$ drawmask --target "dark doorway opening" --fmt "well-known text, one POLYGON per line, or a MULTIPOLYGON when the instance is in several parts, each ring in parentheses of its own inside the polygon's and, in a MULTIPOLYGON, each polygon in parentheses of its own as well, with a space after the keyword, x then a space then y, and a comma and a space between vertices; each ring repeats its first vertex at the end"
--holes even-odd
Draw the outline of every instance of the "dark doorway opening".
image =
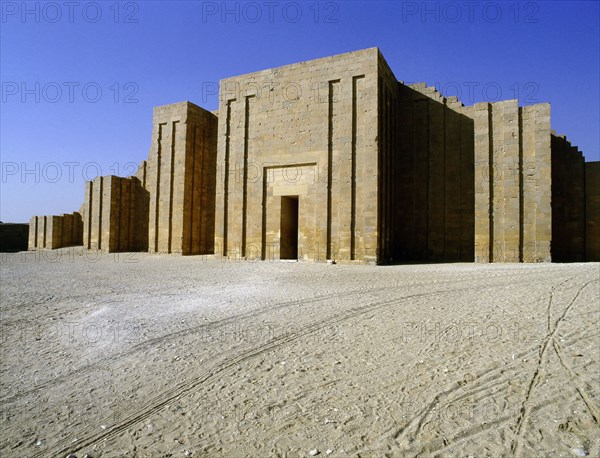
POLYGON ((280 235, 280 259, 298 259, 298 196, 281 196, 281 212, 280 235))

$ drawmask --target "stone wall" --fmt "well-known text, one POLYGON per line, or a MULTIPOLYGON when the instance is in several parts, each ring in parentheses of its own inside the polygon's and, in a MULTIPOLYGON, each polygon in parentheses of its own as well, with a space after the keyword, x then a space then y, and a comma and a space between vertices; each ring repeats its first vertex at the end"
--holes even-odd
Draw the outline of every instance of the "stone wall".
POLYGON ((470 107, 463 107, 462 112, 474 120, 474 158, 475 170, 474 177, 475 199, 475 261, 480 262, 538 262, 551 261, 550 242, 552 237, 551 196, 550 106, 546 103, 519 108, 516 99, 493 103, 480 103, 470 107))
POLYGON ((264 259, 280 259, 282 198, 298 198, 297 251, 299 259, 376 260, 378 243, 378 143, 378 107, 377 103, 379 54, 376 48, 292 65, 222 80, 220 93, 217 184, 216 199, 215 251, 223 256, 264 259))
POLYGON ((585 177, 585 163, 582 153, 563 136, 551 134, 552 152, 552 259, 557 262, 575 262, 584 261, 586 256, 585 177))
POLYGON ((378 113, 377 198, 377 262, 382 263, 392 262, 398 259, 398 243, 400 230, 403 226, 403 216, 397 210, 397 204, 400 197, 401 180, 398 179, 403 166, 398 149, 400 138, 400 118, 398 84, 397 79, 381 55, 378 54, 378 89, 377 93, 378 113))
POLYGON ((445 98, 432 87, 418 83, 408 86, 400 84, 401 138, 398 153, 405 166, 399 170, 399 179, 403 184, 397 194, 399 209, 405 220, 399 229, 399 259, 412 261, 538 262, 550 260, 551 221, 550 194, 550 112, 547 103, 519 108, 516 100, 481 104, 465 107, 454 97, 445 98))
MULTIPOLYGON (((423 83, 408 85, 398 81, 377 48, 372 48, 221 80, 219 109, 211 113, 187 101, 154 108, 152 143, 148 160, 142 162, 134 178, 100 177, 86 184, 82 235, 85 248, 107 251, 149 251, 153 253, 216 254, 232 258, 271 259, 289 258, 389 263, 398 262, 524 262, 598 260, 599 245, 598 190, 598 165, 585 165, 582 154, 563 137, 550 134, 550 104, 519 107, 517 99, 465 106, 455 97, 446 97, 423 83)), ((79 233, 72 217, 34 217, 30 229, 30 248, 53 248, 75 243, 64 234, 79 233)))
POLYGON ((11 252, 26 251, 28 247, 29 224, 23 223, 0 223, 0 252, 11 252))
POLYGON ((148 247, 150 252, 164 253, 197 254, 213 253, 214 244, 214 231, 217 117, 211 113, 189 102, 173 104, 154 108, 152 145, 146 169, 146 188, 149 193, 148 247))
POLYGON ((147 194, 138 178, 134 177, 123 178, 114 176, 102 176, 86 183, 84 205, 84 217, 83 242, 84 248, 109 252, 138 251, 147 250, 147 223, 143 224, 148 218, 147 208, 143 204, 148 201, 147 194))
POLYGON ((393 155, 400 159, 394 173, 399 186, 394 196, 394 204, 399 216, 395 237, 397 245, 395 252, 395 260, 415 262, 472 261, 474 254, 474 209, 473 120, 461 113, 462 105, 455 97, 445 98, 433 88, 421 83, 408 86, 398 82, 400 118, 398 128, 400 136, 393 155))
POLYGON ((28 250, 45 249, 56 249, 64 247, 77 246, 82 245, 83 233, 83 223, 81 214, 77 212, 70 214, 43 216, 36 216, 32 217, 29 225, 28 250))
POLYGON ((139 187, 136 183, 133 187, 135 194, 135 214, 133 218, 133 223, 135 226, 135 242, 132 251, 148 251, 149 247, 149 215, 150 193, 147 188, 147 161, 143 160, 141 163, 135 176, 139 182, 139 187))
POLYGON ((586 261, 600 261, 600 161, 590 162, 585 164, 586 202, 585 215, 586 213, 586 261))

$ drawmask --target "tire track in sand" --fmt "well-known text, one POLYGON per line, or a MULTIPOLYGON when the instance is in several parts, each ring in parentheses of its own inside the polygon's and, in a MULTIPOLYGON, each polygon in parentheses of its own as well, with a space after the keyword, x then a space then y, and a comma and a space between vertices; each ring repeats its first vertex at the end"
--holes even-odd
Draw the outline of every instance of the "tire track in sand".
MULTIPOLYGON (((332 316, 325 325, 323 320, 311 324, 307 323, 301 333, 277 337, 266 343, 249 349, 236 355, 229 355, 225 354, 222 361, 214 361, 213 366, 190 379, 186 380, 172 388, 164 391, 127 414, 123 415, 121 422, 101 432, 90 433, 89 429, 73 433, 78 439, 76 444, 71 443, 70 438, 59 439, 46 449, 32 455, 34 457, 58 456, 79 451, 101 440, 117 436, 133 425, 154 415, 175 399, 190 393, 207 382, 245 362, 289 343, 314 334, 329 327, 333 324, 338 324, 365 314, 402 303, 409 300, 452 292, 473 291, 473 287, 462 287, 417 294, 381 301, 376 301, 357 307, 353 308, 332 316)), ((487 284, 481 288, 488 288, 487 284)))
POLYGON ((552 320, 552 309, 555 299, 555 292, 558 287, 563 285, 566 281, 559 284, 551 289, 547 310, 548 328, 548 333, 544 340, 540 346, 536 369, 529 383, 517 420, 515 431, 511 445, 511 452, 513 456, 519 456, 521 451, 521 444, 524 431, 531 409, 530 404, 536 388, 539 384, 540 379, 547 359, 547 352, 550 347, 550 343, 554 341, 556 333, 561 322, 572 308, 582 292, 587 286, 596 282, 596 280, 592 280, 581 286, 563 311, 553 323, 552 320))

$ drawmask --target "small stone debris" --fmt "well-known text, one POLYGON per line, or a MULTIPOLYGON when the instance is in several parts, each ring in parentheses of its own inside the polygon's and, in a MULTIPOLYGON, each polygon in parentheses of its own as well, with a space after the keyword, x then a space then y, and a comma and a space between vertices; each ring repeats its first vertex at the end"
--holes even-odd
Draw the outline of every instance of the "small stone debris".
POLYGON ((74 454, 69 454, 65 457, 68 458, 76 458, 78 457, 74 454))
POLYGON ((42 445, 42 441, 38 439, 35 443, 36 446, 40 446, 42 445))
POLYGON ((331 455, 329 454, 333 453, 333 450, 329 449, 326 451, 326 455, 331 455))
POLYGON ((572 451, 576 456, 584 457, 588 455, 588 454, 584 449, 580 448, 573 448, 572 451))
POLYGON ((320 452, 316 449, 312 449, 314 450, 310 450, 309 453, 310 456, 315 456, 319 454, 320 452))

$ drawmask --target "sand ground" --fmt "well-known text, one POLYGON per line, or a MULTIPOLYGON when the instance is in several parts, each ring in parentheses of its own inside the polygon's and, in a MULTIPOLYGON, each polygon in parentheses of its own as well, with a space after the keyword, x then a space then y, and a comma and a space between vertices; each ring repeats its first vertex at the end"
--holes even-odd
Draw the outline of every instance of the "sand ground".
POLYGON ((405 266, 336 265, 308 262, 235 262, 211 258, 131 254, 84 256, 79 248, 55 252, 1 255, 1 283, 0 402, 2 406, 0 448, 1 457, 57 457, 75 453, 78 457, 247 456, 349 456, 523 456, 600 456, 600 323, 599 264, 488 265, 456 264, 405 266))

